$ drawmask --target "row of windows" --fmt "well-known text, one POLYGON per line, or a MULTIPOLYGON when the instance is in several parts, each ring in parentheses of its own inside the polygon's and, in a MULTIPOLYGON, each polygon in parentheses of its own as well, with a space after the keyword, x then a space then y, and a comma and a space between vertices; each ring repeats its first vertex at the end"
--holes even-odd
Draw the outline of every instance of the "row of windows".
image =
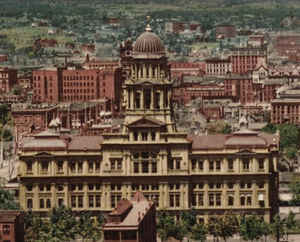
POLYGON ((94 89, 64 89, 64 91, 62 91, 66 94, 67 93, 94 93, 94 89))
MULTIPOLYGON (((209 171, 221 171, 221 160, 218 160, 214 161, 208 161, 209 167, 208 165, 209 171)), ((202 171, 204 170, 204 160, 200 160, 192 159, 191 164, 192 162, 192 170, 197 170, 195 169, 202 171)), ((249 170, 250 168, 251 159, 249 158, 243 158, 242 161, 242 169, 245 170, 249 170)), ((227 162, 227 167, 229 171, 233 171, 234 169, 234 160, 232 159, 228 159, 227 162)), ((258 168, 259 170, 263 170, 264 168, 264 158, 259 158, 258 161, 258 168)))
MULTIPOLYGON (((238 184, 240 189, 251 189, 253 184, 249 181, 241 181, 240 183, 230 182, 226 183, 228 189, 234 189, 234 185, 237 184, 238 184)), ((223 189, 225 184, 217 182, 208 182, 207 184, 209 189, 223 189)), ((196 184, 192 184, 193 191, 194 190, 199 190, 204 189, 204 185, 206 185, 202 182, 196 184)), ((264 187, 265 186, 263 181, 259 182, 258 181, 257 185, 259 189, 263 189, 264 187)))
MULTIPOLYGON (((157 171, 157 153, 142 152, 138 152, 133 154, 133 161, 134 173, 142 172, 143 173, 147 173, 151 170, 156 173, 157 171), (149 168, 150 164, 152 164, 152 169, 149 168)), ((82 160, 77 162, 69 162, 69 169, 71 173, 83 173, 83 164, 82 160)), ((168 158, 168 169, 173 170, 180 170, 181 166, 181 158, 168 158)), ((208 163, 208 167, 209 171, 221 171, 222 164, 221 160, 217 160, 213 161, 209 160, 208 163)), ((204 166, 205 160, 200 160, 192 159, 191 164, 192 170, 204 171, 204 166)), ((111 170, 122 170, 122 159, 110 159, 110 166, 111 170)), ((90 161, 88 164, 88 172, 91 173, 96 172, 100 172, 100 161, 94 162, 90 161)), ((251 158, 245 158, 241 160, 242 164, 242 170, 247 171, 250 169, 251 158)), ((48 161, 43 161, 39 163, 42 173, 48 173, 50 162, 48 161)), ((258 170, 265 170, 265 164, 264 158, 258 158, 258 170)), ((227 168, 229 172, 234 170, 234 159, 228 159, 227 164, 227 168)), ((57 173, 63 173, 63 161, 56 161, 57 173)), ((32 162, 27 162, 27 173, 32 173, 32 162)), ((145 138, 149 136, 148 133, 145 133, 145 138)), ((143 138, 143 131, 142 136, 143 138)))

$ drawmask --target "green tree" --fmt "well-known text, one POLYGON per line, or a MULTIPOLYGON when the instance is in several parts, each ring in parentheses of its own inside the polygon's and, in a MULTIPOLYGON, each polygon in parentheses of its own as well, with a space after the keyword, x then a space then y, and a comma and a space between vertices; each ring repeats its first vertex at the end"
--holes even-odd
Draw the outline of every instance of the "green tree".
POLYGON ((57 208, 53 208, 51 212, 50 213, 50 222, 51 228, 50 232, 52 235, 52 237, 58 239, 58 241, 67 241, 74 240, 76 236, 76 227, 77 223, 76 218, 73 213, 71 209, 72 208, 66 208, 65 206, 61 206, 57 208))
POLYGON ((264 241, 267 242, 267 238, 271 233, 271 228, 270 224, 264 221, 264 220, 261 222, 262 232, 262 233, 264 237, 264 241))
POLYGON ((7 122, 9 118, 8 119, 9 109, 8 105, 4 104, 0 104, 0 123, 3 125, 7 122))
POLYGON ((289 231, 294 229, 297 228, 297 223, 295 219, 295 215, 294 213, 290 211, 287 218, 286 217, 285 223, 286 221, 287 237, 287 242, 288 240, 289 231))
POLYGON ((0 210, 16 210, 20 209, 19 205, 15 202, 14 197, 9 191, 5 190, 0 186, 0 210))
POLYGON ((210 218, 208 225, 208 230, 210 234, 214 236, 217 240, 217 242, 219 238, 221 238, 226 242, 228 238, 232 237, 237 231, 238 229, 238 220, 236 216, 234 215, 229 214, 225 214, 223 215, 210 218))
POLYGON ((50 232, 50 225, 48 221, 44 219, 41 218, 38 214, 34 214, 30 211, 25 214, 24 220, 25 230, 25 241, 32 242, 40 241, 42 242, 46 242, 50 240, 52 241, 52 238, 50 232))
POLYGON ((296 205, 296 206, 300 205, 300 182, 296 181, 294 181, 289 184, 289 188, 292 194, 292 199, 288 202, 292 205, 296 205))
POLYGON ((274 134, 275 132, 276 134, 277 128, 274 124, 270 123, 269 123, 264 127, 262 129, 263 132, 274 134))
MULTIPOLYGON (((84 211, 79 214, 79 218, 77 222, 76 230, 76 234, 77 234, 81 237, 83 242, 88 239, 94 239, 95 237, 100 238, 101 236, 101 230, 97 224, 98 220, 96 222, 92 217, 92 216, 90 212, 89 212, 84 211)), ((102 225, 101 223, 100 227, 102 225)))
POLYGON ((260 239, 263 235, 263 228, 261 219, 256 216, 251 216, 247 217, 244 217, 241 222, 240 227, 240 234, 243 239, 247 241, 249 240, 252 241, 260 239))
POLYGON ((285 219, 281 219, 279 215, 277 213, 273 219, 272 223, 271 224, 271 232, 274 237, 275 237, 277 242, 279 242, 281 238, 282 238, 286 231, 285 230, 285 219))
POLYGON ((174 221, 174 218, 170 216, 165 212, 162 212, 158 214, 157 231, 160 237, 162 242, 166 241, 169 237, 174 236, 174 232, 176 231, 176 225, 174 221))
POLYGON ((200 224, 196 224, 192 227, 191 232, 191 238, 194 240, 202 242, 206 241, 207 234, 208 232, 207 228, 204 223, 198 223, 200 224))

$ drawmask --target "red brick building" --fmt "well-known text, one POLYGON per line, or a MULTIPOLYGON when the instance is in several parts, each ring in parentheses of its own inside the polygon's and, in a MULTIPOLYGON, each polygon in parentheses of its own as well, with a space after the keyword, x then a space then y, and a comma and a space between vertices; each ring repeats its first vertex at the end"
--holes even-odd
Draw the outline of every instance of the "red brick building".
POLYGON ((258 63, 266 63, 267 59, 267 52, 266 48, 262 47, 264 48, 246 47, 248 48, 235 48, 231 50, 230 61, 232 65, 232 73, 243 74, 253 70, 256 68, 258 63))
POLYGON ((19 211, 7 210, 0 210, 0 241, 3 242, 24 242, 24 214, 19 211))
POLYGON ((17 83, 17 70, 15 69, 4 67, 6 68, 0 68, 0 93, 7 93, 11 91, 13 86, 17 83))
POLYGON ((205 63, 203 62, 194 62, 196 63, 190 62, 174 62, 176 61, 168 63, 170 64, 170 69, 172 78, 182 78, 183 75, 190 76, 200 76, 204 75, 205 71, 205 63))
POLYGON ((190 101, 198 98, 207 99, 220 99, 225 98, 225 94, 223 85, 221 85, 222 80, 221 79, 219 83, 216 81, 212 82, 208 81, 211 80, 208 78, 192 76, 184 76, 183 81, 179 86, 173 88, 173 101, 174 101, 180 104, 186 104, 190 102, 190 101))
POLYGON ((82 65, 84 69, 98 69, 102 68, 107 69, 111 69, 118 68, 119 66, 119 62, 115 61, 109 61, 99 60, 95 59, 89 60, 89 56, 87 54, 86 60, 82 65))
POLYGON ((206 75, 213 76, 224 76, 227 74, 232 72, 232 65, 230 61, 230 59, 223 59, 215 58, 205 59, 206 69, 206 75))
POLYGON ((8 55, 4 54, 0 54, 0 62, 4 62, 8 61, 8 55))
POLYGON ((146 242, 156 242, 156 219, 155 215, 156 211, 154 203, 146 199, 141 192, 136 192, 132 200, 123 199, 119 201, 116 208, 109 214, 108 218, 108 222, 103 226, 104 234, 104 242, 117 242, 121 241, 128 242, 137 242, 141 241, 146 242))
POLYGON ((232 74, 225 77, 224 83, 225 93, 226 96, 232 97, 235 102, 239 102, 242 104, 247 104, 251 103, 264 102, 268 103, 276 97, 276 90, 283 85, 282 80, 277 80, 267 79, 262 82, 254 82, 250 74, 239 75, 235 74, 232 74))
POLYGON ((296 55, 298 51, 300 48, 300 35, 278 35, 275 42, 275 46, 274 46, 278 54, 282 56, 291 56, 296 55))
POLYGON ((62 102, 82 102, 99 99, 106 98, 110 100, 112 105, 113 110, 118 110, 120 95, 121 85, 120 76, 121 74, 119 69, 104 69, 106 70, 92 69, 88 70, 82 69, 55 68, 53 69, 33 70, 33 79, 34 101, 39 102, 57 103, 62 102))
POLYGON ((216 26, 216 38, 221 38, 219 37, 226 38, 232 38, 236 36, 236 30, 235 26, 231 25, 223 24, 225 25, 220 25, 216 26))
POLYGON ((299 86, 294 88, 284 91, 280 93, 278 98, 272 100, 271 105, 271 123, 278 124, 287 123, 296 124, 300 124, 300 90, 299 86))

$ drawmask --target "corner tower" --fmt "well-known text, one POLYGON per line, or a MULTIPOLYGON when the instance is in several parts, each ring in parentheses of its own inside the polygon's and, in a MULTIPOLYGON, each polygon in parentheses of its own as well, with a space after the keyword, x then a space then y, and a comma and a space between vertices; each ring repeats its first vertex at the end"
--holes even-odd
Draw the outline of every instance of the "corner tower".
POLYGON ((171 107, 172 85, 170 74, 170 69, 168 64, 164 46, 161 40, 157 35, 153 33, 149 25, 147 25, 145 32, 138 37, 131 50, 127 52, 126 59, 126 66, 127 66, 123 88, 123 105, 125 109, 125 123, 123 132, 128 132, 127 126, 141 119, 151 120, 155 122, 162 123, 166 126, 168 132, 175 132, 175 126, 172 117, 171 107))

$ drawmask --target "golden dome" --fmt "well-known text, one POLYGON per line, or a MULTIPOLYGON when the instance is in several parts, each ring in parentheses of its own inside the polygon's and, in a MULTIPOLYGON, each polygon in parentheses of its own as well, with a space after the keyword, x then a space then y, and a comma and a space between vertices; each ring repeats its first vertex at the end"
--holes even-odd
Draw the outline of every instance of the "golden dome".
POLYGON ((157 35, 152 32, 151 33, 151 29, 149 25, 147 25, 146 30, 146 32, 142 33, 137 39, 133 47, 133 52, 138 55, 141 54, 146 54, 157 55, 155 54, 161 55, 165 54, 165 51, 164 46, 161 40, 157 35))

